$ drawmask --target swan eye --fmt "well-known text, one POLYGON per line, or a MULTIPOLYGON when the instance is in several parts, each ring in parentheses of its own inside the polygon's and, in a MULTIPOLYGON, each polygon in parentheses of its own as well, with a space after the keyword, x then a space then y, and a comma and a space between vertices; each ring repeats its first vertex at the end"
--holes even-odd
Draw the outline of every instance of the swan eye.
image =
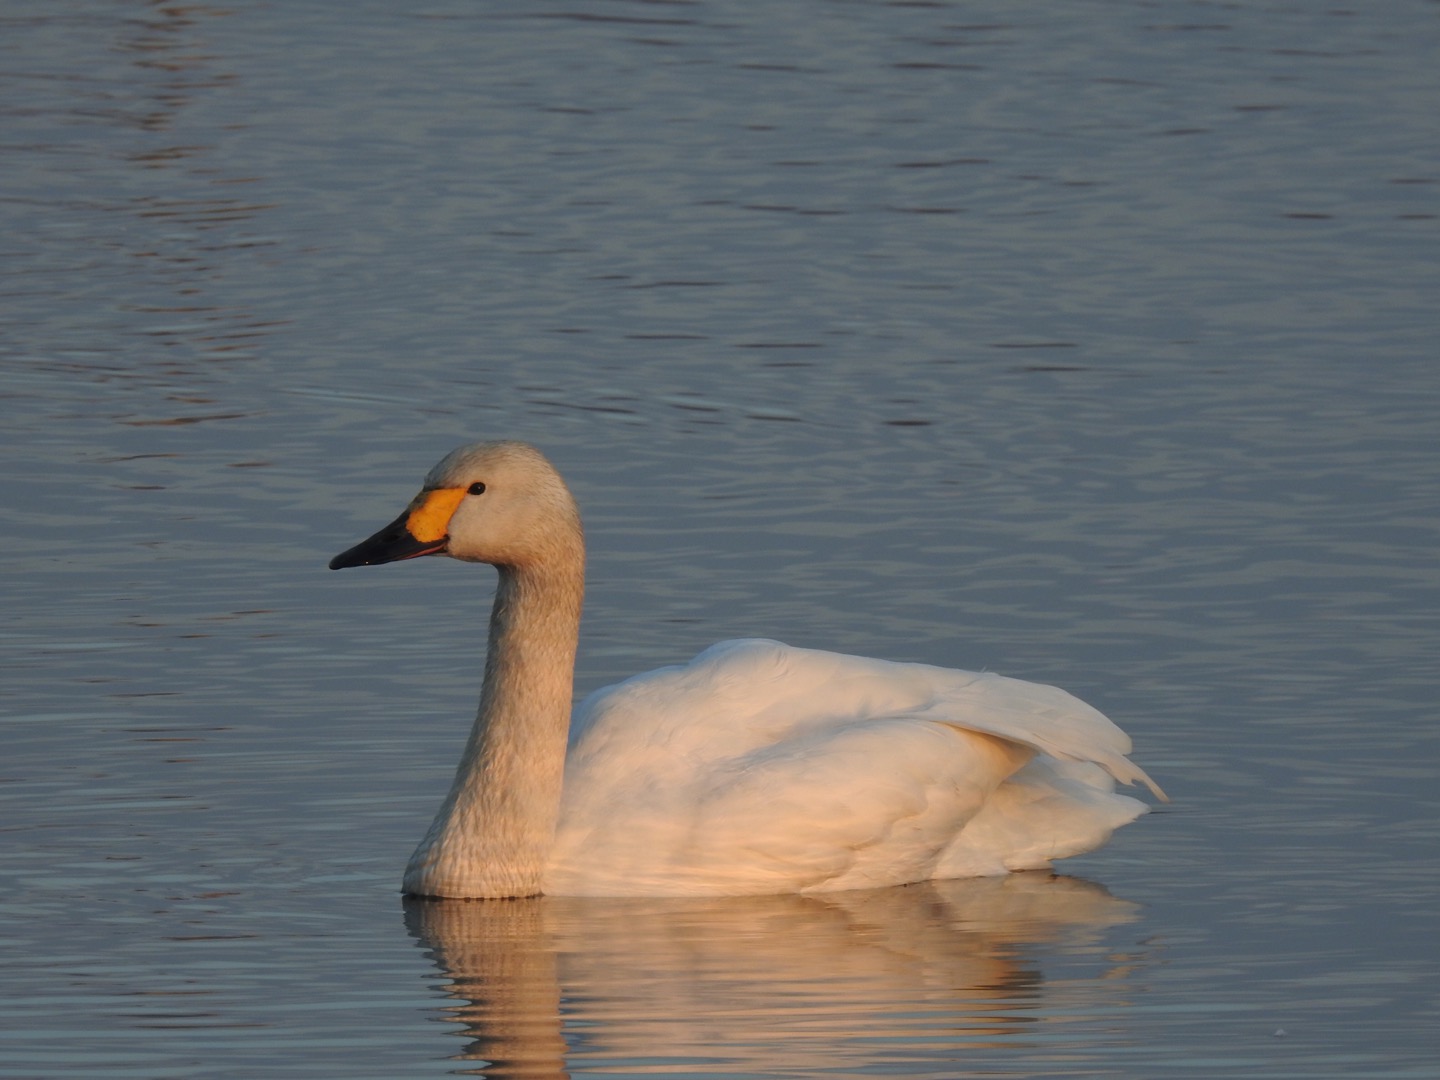
POLYGON ((486 492, 486 485, 482 482, 475 482, 470 485, 467 490, 469 495, 480 495, 486 492))

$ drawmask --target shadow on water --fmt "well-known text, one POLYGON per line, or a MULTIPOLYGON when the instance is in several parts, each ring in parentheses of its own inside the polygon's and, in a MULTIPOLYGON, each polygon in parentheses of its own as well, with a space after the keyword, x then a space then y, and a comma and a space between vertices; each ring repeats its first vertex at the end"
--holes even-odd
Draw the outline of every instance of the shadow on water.
POLYGON ((678 900, 544 897, 509 901, 405 900, 405 924, 448 981, 446 1018, 459 1024, 468 1043, 453 1057, 488 1077, 562 1077, 568 1067, 637 1069, 654 1066, 762 1072, 831 1070, 879 1063, 953 1062, 956 1050, 1026 1046, 1045 1037, 1045 1022, 1113 1007, 1137 958, 1109 956, 1099 945, 1104 929, 1136 920, 1139 907, 1079 878, 1017 873, 1003 878, 924 883, 910 887, 825 895, 678 900), (1046 979, 1033 953, 1040 945, 1045 955, 1068 951, 1096 953, 1083 995, 1069 999, 1073 981, 1046 979))

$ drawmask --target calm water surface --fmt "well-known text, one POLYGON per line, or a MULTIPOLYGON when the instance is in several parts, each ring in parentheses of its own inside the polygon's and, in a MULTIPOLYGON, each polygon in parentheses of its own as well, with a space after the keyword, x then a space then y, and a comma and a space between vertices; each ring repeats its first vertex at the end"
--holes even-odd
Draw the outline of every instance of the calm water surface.
POLYGON ((1433 1077, 1440 1058, 1440 565, 1440 236, 1440 7, 1427 0, 1349 6, 1188 2, 711 4, 640 2, 231 5, 21 0, 0 11, 0 328, 6 588, 0 816, 0 1075, 10 1077, 584 1076, 1433 1077), (1062 872, 828 897, 695 902, 537 900, 498 905, 401 903, 397 875, 448 782, 477 688, 490 572, 439 561, 331 576, 325 560, 397 513, 434 458, 474 437, 529 438, 561 464, 587 512, 592 580, 577 680, 581 692, 736 635, 1001 672, 1064 685, 1114 715, 1175 801, 1062 872))

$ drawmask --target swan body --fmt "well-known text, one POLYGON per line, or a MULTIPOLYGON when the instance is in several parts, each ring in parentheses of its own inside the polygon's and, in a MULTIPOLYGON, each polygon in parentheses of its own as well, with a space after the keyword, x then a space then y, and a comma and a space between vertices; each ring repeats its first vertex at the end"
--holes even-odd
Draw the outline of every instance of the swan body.
POLYGON ((801 649, 766 640, 722 641, 683 665, 646 673, 592 694, 571 712, 573 669, 583 591, 584 545, 576 504, 551 464, 532 446, 506 442, 462 446, 432 469, 420 494, 395 522, 330 562, 333 569, 439 554, 496 565, 499 575, 479 711, 450 792, 407 868, 403 889, 414 895, 479 898, 535 895, 727 895, 834 891, 1047 867, 1051 860, 1091 850, 1148 807, 1114 790, 1116 780, 1159 788, 1128 758, 1130 739, 1102 714, 1060 689, 999 676, 801 649))

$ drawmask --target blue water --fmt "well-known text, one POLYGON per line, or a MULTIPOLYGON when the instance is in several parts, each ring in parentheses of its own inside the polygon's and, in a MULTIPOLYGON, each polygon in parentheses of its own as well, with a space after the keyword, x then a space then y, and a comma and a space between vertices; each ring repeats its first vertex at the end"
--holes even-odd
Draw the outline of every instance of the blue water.
POLYGON ((0 355, 5 591, 0 778, 0 1077, 654 1076, 1431 1077, 1440 1058, 1439 860, 1440 332, 1440 8, 1424 0, 1353 6, 1199 3, 706 3, 180 5, 50 1, 0 11, 0 355), (474 704, 491 574, 442 560, 332 576, 325 560, 398 513, 431 463, 457 442, 528 438, 559 463, 584 507, 592 563, 576 688, 582 692, 739 635, 1004 673, 1063 685, 1114 716, 1175 802, 1049 875, 844 895, 695 903, 539 901, 513 905, 402 905, 397 876, 446 786, 474 704))

